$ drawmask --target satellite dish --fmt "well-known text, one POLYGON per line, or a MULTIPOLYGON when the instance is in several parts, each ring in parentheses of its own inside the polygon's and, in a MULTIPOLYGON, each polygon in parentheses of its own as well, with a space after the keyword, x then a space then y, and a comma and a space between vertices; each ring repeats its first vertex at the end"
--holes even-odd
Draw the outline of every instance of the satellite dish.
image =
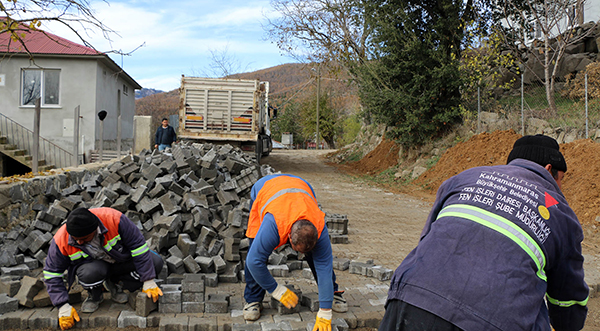
POLYGON ((98 113, 98 119, 99 117, 100 121, 102 121, 106 118, 107 114, 107 111, 103 110, 99 112, 98 113))

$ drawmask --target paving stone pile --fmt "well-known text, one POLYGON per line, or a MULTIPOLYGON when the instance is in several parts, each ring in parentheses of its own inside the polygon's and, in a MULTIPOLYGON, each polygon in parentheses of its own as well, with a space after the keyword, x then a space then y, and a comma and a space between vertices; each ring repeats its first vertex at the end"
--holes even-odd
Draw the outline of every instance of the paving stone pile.
MULTIPOLYGON (((50 181, 37 183, 36 189, 43 193, 45 204, 38 199, 31 202, 31 208, 36 211, 35 219, 22 221, 7 232, 0 232, 0 294, 0 314, 17 310, 19 306, 31 308, 52 307, 40 275, 51 238, 71 211, 79 207, 93 208, 110 207, 122 212, 133 221, 144 235, 151 249, 163 256, 165 264, 157 279, 165 295, 155 304, 142 294, 132 293, 129 301, 135 309, 135 315, 145 317, 155 310, 164 314, 193 313, 226 313, 229 306, 230 296, 214 293, 206 295, 205 288, 244 281, 243 263, 247 253, 249 240, 244 236, 249 214, 251 186, 261 177, 275 172, 269 165, 257 166, 253 157, 229 145, 195 144, 180 144, 167 153, 142 151, 139 155, 128 156, 93 173, 89 172, 71 176, 72 185, 57 185, 50 181)), ((289 277, 292 271, 307 268, 307 263, 287 244, 273 252, 268 261, 268 269, 274 277, 289 277)), ((326 213, 326 221, 332 243, 348 243, 348 218, 344 215, 326 213)), ((70 303, 82 302, 82 288, 75 286, 70 293, 70 303)), ((11 191, 13 196, 24 197, 32 192, 32 185, 26 188, 18 188, 11 191)), ((143 323, 126 314, 119 323, 127 326, 143 323)), ((313 311, 316 302, 308 296, 304 304, 313 311)), ((348 269, 350 261, 337 262, 343 264, 348 269)))

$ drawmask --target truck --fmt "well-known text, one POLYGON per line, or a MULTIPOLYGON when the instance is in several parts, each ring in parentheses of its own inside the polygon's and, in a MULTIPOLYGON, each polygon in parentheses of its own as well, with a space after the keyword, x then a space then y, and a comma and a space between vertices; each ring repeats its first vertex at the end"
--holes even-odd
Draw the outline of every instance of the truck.
POLYGON ((256 80, 190 77, 182 75, 180 91, 178 136, 180 140, 189 140, 222 144, 231 144, 239 147, 245 151, 255 153, 257 162, 272 151, 273 146, 271 138, 270 121, 276 117, 276 108, 269 106, 268 97, 269 83, 256 80))

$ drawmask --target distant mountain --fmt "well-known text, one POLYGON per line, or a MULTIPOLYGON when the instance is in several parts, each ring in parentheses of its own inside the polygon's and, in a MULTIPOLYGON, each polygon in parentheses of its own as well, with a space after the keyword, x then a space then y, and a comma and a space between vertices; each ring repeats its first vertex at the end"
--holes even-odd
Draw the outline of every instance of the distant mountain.
POLYGON ((139 99, 142 98, 155 94, 159 93, 163 93, 164 91, 154 89, 150 88, 143 88, 140 90, 136 90, 135 93, 135 99, 139 99))

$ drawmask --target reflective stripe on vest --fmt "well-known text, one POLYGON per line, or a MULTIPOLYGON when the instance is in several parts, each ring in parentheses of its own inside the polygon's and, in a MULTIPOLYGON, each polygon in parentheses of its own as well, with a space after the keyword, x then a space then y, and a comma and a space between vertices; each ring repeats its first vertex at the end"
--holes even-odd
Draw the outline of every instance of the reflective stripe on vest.
POLYGON ((83 251, 81 250, 73 254, 69 255, 69 258, 73 261, 74 261, 82 257, 84 258, 88 258, 86 257, 90 256, 83 251))
POLYGON ((316 201, 312 195, 308 192, 302 189, 298 188, 286 188, 288 189, 283 189, 274 194, 273 196, 268 199, 261 209, 260 213, 261 219, 265 209, 272 201, 281 196, 287 193, 304 193, 316 202, 316 201))
POLYGON ((583 306, 586 306, 589 298, 589 295, 585 300, 581 301, 572 300, 568 301, 561 301, 551 298, 546 292, 546 297, 549 303, 550 303, 557 306, 564 307, 568 307, 572 306, 576 304, 583 306))
POLYGON ((55 278, 59 277, 61 278, 63 277, 63 273, 55 273, 43 270, 44 278, 47 279, 55 278))
POLYGON ((117 241, 121 240, 121 239, 120 235, 118 235, 116 236, 110 240, 107 241, 106 245, 103 246, 106 251, 108 252, 113 249, 112 248, 115 244, 116 246, 117 241))
POLYGON ((437 218, 448 217, 458 217, 476 222, 500 233, 506 236, 517 244, 532 258, 538 269, 536 273, 540 279, 547 281, 547 277, 544 271, 546 260, 544 253, 536 241, 529 236, 525 231, 515 224, 505 218, 487 211, 483 209, 473 206, 461 204, 453 204, 442 209, 437 218))
POLYGON ((147 243, 146 243, 141 246, 131 251, 131 256, 134 257, 138 256, 145 253, 149 251, 149 247, 148 247, 147 243))

